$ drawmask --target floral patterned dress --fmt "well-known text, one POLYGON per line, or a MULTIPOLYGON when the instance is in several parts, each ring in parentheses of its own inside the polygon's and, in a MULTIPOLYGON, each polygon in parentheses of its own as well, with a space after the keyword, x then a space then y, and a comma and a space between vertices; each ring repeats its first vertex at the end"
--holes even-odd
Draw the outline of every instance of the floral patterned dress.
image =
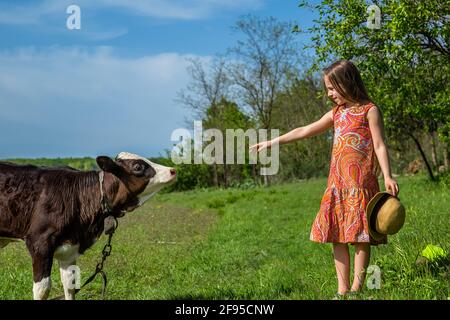
POLYGON ((333 107, 334 131, 334 137, 329 176, 327 186, 321 202, 319 211, 313 223, 310 236, 310 240, 323 243, 368 243, 375 245, 388 242, 386 237, 380 241, 376 241, 369 236, 368 225, 365 213, 365 209, 371 198, 380 190, 377 178, 378 165, 367 117, 368 110, 375 104, 369 103, 364 105, 349 108, 343 105, 333 107))

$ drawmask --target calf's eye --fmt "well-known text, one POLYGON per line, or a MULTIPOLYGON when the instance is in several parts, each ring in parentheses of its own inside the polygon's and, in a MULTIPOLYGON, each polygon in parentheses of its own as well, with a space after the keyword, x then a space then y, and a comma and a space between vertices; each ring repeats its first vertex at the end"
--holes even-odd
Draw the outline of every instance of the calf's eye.
POLYGON ((145 166, 139 163, 134 163, 136 164, 133 164, 132 168, 133 174, 138 175, 143 175, 145 167, 143 167, 145 166))

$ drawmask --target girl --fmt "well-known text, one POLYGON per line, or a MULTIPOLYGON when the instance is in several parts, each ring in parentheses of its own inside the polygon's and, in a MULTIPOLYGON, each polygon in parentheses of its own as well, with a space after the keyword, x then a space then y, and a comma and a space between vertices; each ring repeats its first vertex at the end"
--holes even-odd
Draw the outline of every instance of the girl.
POLYGON ((323 81, 328 97, 333 101, 334 107, 319 120, 306 126, 297 128, 277 138, 254 145, 249 149, 260 151, 276 143, 283 144, 317 135, 334 126, 334 138, 328 183, 317 215, 311 228, 310 240, 323 243, 333 243, 334 260, 338 281, 338 297, 351 293, 358 293, 362 288, 370 256, 370 246, 388 242, 386 238, 376 241, 370 237, 365 212, 366 205, 376 193, 380 191, 377 178, 377 170, 379 165, 384 175, 384 182, 386 190, 396 197, 399 191, 398 183, 392 178, 387 149, 384 142, 383 121, 378 107, 370 100, 358 70, 352 62, 345 60, 339 60, 323 70, 323 81), (350 266, 349 243, 355 245, 354 272, 353 282, 350 288, 350 266))

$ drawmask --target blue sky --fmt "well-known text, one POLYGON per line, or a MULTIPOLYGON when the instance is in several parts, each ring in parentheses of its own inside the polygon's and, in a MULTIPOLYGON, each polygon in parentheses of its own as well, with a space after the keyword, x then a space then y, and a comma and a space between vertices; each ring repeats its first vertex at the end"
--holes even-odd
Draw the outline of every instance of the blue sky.
MULTIPOLYGON (((184 119, 188 114, 187 110, 175 101, 177 92, 185 88, 190 80, 186 70, 188 63, 185 58, 197 58, 206 62, 214 55, 223 53, 236 42, 238 35, 230 30, 239 17, 248 14, 264 17, 273 16, 282 21, 294 22, 305 28, 311 25, 316 14, 298 7, 298 0, 75 0, 11 1, 1 0, 0 8, 0 158, 72 157, 106 155, 114 155, 124 150, 149 157, 164 155, 164 149, 171 149, 174 143, 169 139, 173 130, 186 126, 184 119), (67 6, 77 4, 81 10, 81 30, 69 30, 66 26, 67 6)), ((307 41, 307 37, 299 36, 299 40, 307 41)))

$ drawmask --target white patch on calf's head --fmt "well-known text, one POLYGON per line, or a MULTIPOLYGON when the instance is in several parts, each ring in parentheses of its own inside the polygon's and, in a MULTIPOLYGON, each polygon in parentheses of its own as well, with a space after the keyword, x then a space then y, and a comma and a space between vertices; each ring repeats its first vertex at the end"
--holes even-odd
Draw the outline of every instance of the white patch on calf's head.
POLYGON ((120 152, 117 156, 116 158, 118 159, 127 160, 132 160, 130 159, 138 160, 138 159, 146 161, 147 159, 135 154, 130 153, 126 152, 120 152))

